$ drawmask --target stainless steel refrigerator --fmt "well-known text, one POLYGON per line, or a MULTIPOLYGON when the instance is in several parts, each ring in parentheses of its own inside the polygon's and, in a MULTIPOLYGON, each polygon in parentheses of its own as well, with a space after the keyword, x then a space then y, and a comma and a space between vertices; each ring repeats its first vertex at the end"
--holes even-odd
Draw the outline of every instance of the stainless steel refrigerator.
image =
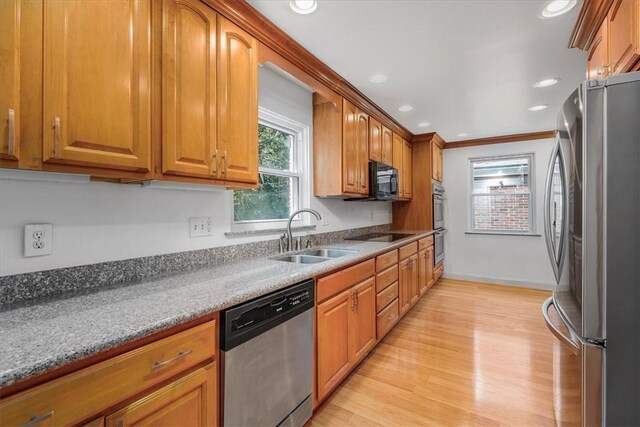
POLYGON ((640 98, 640 72, 610 77, 604 81, 588 81, 579 86, 565 102, 558 116, 555 147, 550 160, 545 195, 545 233, 552 266, 558 285, 552 296, 543 304, 542 311, 550 331, 555 335, 553 356, 554 406, 557 425, 611 426, 640 425, 640 98))

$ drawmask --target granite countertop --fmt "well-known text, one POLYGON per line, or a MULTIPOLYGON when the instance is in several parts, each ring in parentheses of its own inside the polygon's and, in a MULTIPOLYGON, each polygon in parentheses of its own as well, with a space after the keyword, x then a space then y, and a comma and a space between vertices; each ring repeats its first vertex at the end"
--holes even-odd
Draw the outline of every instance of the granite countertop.
POLYGON ((244 259, 229 263, 214 265, 194 271, 162 276, 128 285, 124 285, 37 303, 0 312, 0 388, 4 387, 56 368, 188 321, 244 302, 310 278, 320 276, 433 234, 433 231, 402 231, 409 237, 393 242, 380 242, 345 240, 333 243, 328 246, 352 249, 355 253, 321 263, 302 265, 275 260, 270 257, 244 259))

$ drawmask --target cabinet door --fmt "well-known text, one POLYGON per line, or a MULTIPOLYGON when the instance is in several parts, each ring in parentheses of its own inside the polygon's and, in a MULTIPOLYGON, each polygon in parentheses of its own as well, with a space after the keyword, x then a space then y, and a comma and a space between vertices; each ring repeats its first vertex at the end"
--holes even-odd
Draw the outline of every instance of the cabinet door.
POLYGON ((605 20, 596 35, 588 51, 587 74, 587 79, 590 80, 607 78, 609 66, 608 51, 608 26, 607 20, 605 20))
POLYGON ((401 316, 405 314, 409 309, 411 305, 412 289, 411 275, 409 263, 411 259, 407 258, 399 263, 399 294, 400 312, 401 316))
POLYGON ((20 77, 20 14, 21 0, 1 0, 0 5, 0 121, 1 125, 0 140, 0 159, 9 160, 17 160, 19 156, 19 141, 20 129, 19 125, 20 77))
POLYGON ((428 287, 428 282, 427 251, 426 249, 418 252, 418 262, 417 260, 418 268, 418 281, 419 295, 422 296, 427 291, 428 287))
POLYGON ((222 17, 218 17, 218 83, 217 90, 218 136, 217 141, 220 159, 220 170, 218 174, 221 179, 238 182, 257 183, 258 176, 258 42, 246 32, 222 17))
POLYGON ((412 305, 416 303, 419 299, 420 292, 419 277, 418 255, 416 254, 409 258, 409 270, 411 285, 410 289, 411 293, 410 304, 412 305))
POLYGON ((149 0, 129 0, 109 1, 78 0, 74 1, 49 1, 44 3, 44 31, 43 110, 44 116, 43 161, 94 166, 107 168, 146 171, 150 170, 151 132, 150 104, 151 100, 151 9, 149 0))
POLYGON ((435 282, 434 277, 434 250, 433 246, 432 246, 427 249, 427 274, 426 272, 427 278, 427 284, 429 288, 432 287, 435 282))
POLYGON ((382 141, 381 162, 390 166, 393 166, 393 135, 391 130, 383 126, 382 127, 382 141))
POLYGON ((640 48, 638 45, 640 35, 638 25, 639 1, 635 0, 616 0, 611 7, 608 18, 609 23, 608 32, 610 62, 612 67, 612 74, 617 74, 626 72, 630 70, 640 57, 640 48))
POLYGON ((216 364, 213 363, 188 375, 133 403, 111 415, 106 417, 106 426, 111 427, 142 426, 215 426, 217 421, 217 383, 216 364))
POLYGON ((349 343, 349 325, 355 300, 352 296, 352 288, 318 305, 316 309, 317 316, 316 320, 317 334, 317 391, 318 399, 322 400, 344 377, 351 367, 349 343))
POLYGON ((353 287, 356 297, 356 301, 354 309, 352 312, 352 320, 349 326, 351 342, 351 358, 352 364, 356 364, 374 346, 376 338, 376 301, 375 280, 373 277, 368 279, 360 284, 353 287))
POLYGON ((398 189, 399 197, 402 198, 404 197, 404 171, 403 167, 404 153, 404 148, 403 139, 397 135, 393 133, 393 167, 398 170, 398 189))
POLYGON ((383 136, 382 131, 382 126, 379 121, 372 117, 370 117, 369 122, 369 160, 380 162, 382 162, 382 140, 383 136))
POLYGON ((358 160, 357 122, 358 112, 356 107, 348 101, 343 100, 343 141, 342 145, 343 155, 343 193, 359 193, 359 176, 360 172, 358 166, 358 160))
POLYGON ((162 169, 163 173, 191 176, 206 177, 215 176, 217 163, 216 153, 216 15, 214 11, 198 0, 165 0, 163 4, 163 17, 162 96, 163 116, 162 169))
POLYGON ((412 147, 410 143, 403 140, 403 163, 404 187, 404 194, 405 198, 412 199, 412 147))
POLYGON ((357 134, 357 138, 358 154, 357 153, 358 162, 357 166, 358 170, 358 194, 368 195, 369 191, 368 179, 369 141, 369 116, 362 111, 358 110, 356 130, 357 134))

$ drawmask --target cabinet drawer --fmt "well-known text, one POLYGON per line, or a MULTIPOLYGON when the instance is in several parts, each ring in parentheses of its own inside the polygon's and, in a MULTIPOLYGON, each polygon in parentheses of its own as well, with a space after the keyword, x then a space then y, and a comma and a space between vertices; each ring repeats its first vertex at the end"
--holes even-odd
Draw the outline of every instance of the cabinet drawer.
POLYGON ((407 258, 412 255, 416 253, 418 248, 418 242, 414 242, 399 248, 399 259, 402 260, 407 258))
POLYGON ((423 250, 429 247, 429 246, 433 246, 434 242, 434 240, 433 236, 430 236, 419 240, 418 244, 419 244, 418 250, 423 250))
POLYGON ((155 342, 50 382, 0 402, 3 426, 23 425, 33 417, 47 417, 37 426, 54 425, 66 425, 76 423, 107 407, 163 381, 215 355, 216 322, 214 320, 155 342))
POLYGON ((380 273, 376 277, 376 292, 380 292, 398 280, 398 267, 399 266, 395 265, 380 273))
POLYGON ((398 298, 398 283, 396 280, 393 284, 377 294, 376 301, 377 311, 378 313, 384 309, 389 303, 398 298))
POLYGON ((365 280, 370 277, 374 276, 375 272, 375 259, 369 260, 319 279, 317 283, 317 302, 321 302, 332 296, 337 294, 350 287, 365 280))
POLYGON ((392 265, 398 263, 398 250, 394 250, 392 251, 376 257, 376 272, 380 272, 386 269, 392 265))
POLYGON ((395 325, 399 318, 399 302, 397 298, 381 312, 377 316, 377 339, 380 339, 395 325))

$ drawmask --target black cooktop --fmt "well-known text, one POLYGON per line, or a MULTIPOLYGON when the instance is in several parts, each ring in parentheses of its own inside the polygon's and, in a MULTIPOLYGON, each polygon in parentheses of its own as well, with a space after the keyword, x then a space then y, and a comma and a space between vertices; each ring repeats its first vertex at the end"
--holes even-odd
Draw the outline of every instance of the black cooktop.
POLYGON ((391 242, 407 238, 416 235, 414 234, 387 233, 372 233, 368 234, 346 238, 345 240, 372 241, 385 242, 391 242))

